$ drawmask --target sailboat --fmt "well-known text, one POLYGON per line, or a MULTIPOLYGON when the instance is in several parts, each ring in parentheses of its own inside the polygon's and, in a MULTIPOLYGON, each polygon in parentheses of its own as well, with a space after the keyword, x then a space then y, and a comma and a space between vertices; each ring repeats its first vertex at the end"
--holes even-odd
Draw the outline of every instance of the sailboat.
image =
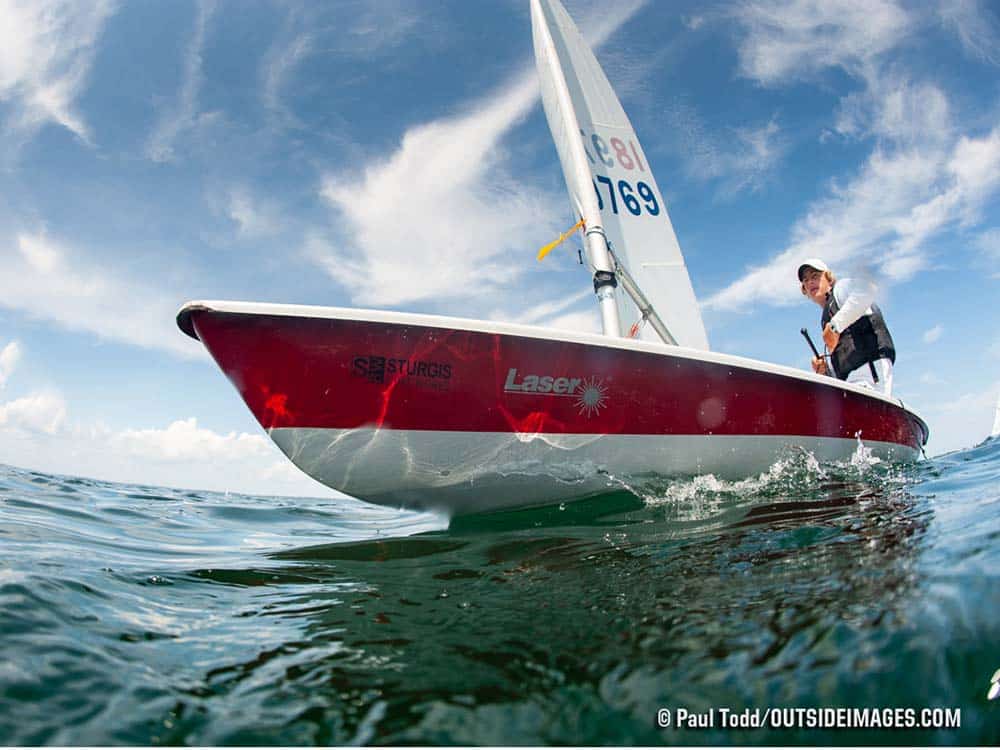
POLYGON ((182 306, 177 319, 182 331, 202 342, 272 440, 294 464, 321 483, 371 503, 415 509, 432 509, 455 515, 558 502, 604 492, 614 480, 647 475, 713 475, 735 479, 764 471, 788 450, 805 449, 824 462, 850 458, 861 439, 872 454, 886 461, 914 461, 929 435, 925 422, 900 402, 860 386, 774 364, 711 351, 686 266, 649 161, 624 110, 590 48, 559 0, 531 0, 532 27, 543 105, 580 227, 602 323, 602 334, 403 312, 223 301, 195 301, 182 306))
POLYGON ((1000 395, 998 395, 998 399, 995 408, 995 413, 993 426, 989 437, 996 439, 1000 438, 1000 395))

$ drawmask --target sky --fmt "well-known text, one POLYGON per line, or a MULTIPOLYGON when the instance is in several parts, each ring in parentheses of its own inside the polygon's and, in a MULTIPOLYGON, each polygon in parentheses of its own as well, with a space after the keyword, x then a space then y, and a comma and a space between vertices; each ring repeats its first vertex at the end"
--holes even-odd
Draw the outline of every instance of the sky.
MULTIPOLYGON (((600 331, 590 280, 571 241, 538 264, 535 251, 575 222, 538 95, 527 0, 343 0, 335 3, 198 0, 153 3, 0 0, 0 463, 116 481, 264 494, 320 496, 330 493, 284 460, 200 345, 175 328, 175 312, 188 299, 228 299, 402 310, 600 331)), ((807 369, 810 355, 798 329, 807 325, 818 340, 819 308, 801 297, 794 271, 802 257, 823 257, 841 277, 865 273, 879 280, 879 301, 898 348, 894 393, 931 425, 929 456, 974 445, 989 433, 1000 387, 1000 12, 993 2, 872 0, 624 1, 567 0, 566 7, 593 45, 641 140, 683 249, 712 349, 807 369)))

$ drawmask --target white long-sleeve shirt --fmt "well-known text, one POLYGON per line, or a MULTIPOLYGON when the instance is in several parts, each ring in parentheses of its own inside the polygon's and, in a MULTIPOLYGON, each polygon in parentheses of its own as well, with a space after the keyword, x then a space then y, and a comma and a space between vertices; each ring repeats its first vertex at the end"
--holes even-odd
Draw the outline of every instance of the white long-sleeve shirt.
MULTIPOLYGON (((874 302, 878 287, 873 282, 863 279, 844 278, 836 282, 833 288, 834 298, 838 306, 838 312, 831 319, 834 328, 841 333, 861 317, 873 313, 871 306, 874 302)), ((880 359, 873 364, 880 378, 877 384, 872 377, 871 370, 868 366, 857 368, 848 375, 847 381, 867 385, 891 396, 893 375, 892 364, 889 359, 880 359)))
POLYGON ((839 308, 837 314, 832 317, 831 322, 838 332, 842 332, 861 317, 872 313, 871 305, 874 304, 877 288, 873 282, 861 279, 844 278, 836 282, 833 288, 834 298, 839 308))

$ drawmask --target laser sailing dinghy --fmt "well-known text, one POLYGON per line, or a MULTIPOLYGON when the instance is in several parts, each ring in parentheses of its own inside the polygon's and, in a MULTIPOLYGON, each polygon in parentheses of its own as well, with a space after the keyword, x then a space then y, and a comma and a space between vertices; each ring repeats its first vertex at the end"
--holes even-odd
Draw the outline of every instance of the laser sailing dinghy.
POLYGON ((575 215, 579 217, 602 319, 603 335, 510 324, 396 312, 240 302, 190 301, 177 314, 181 330, 202 341, 273 441, 302 471, 329 486, 372 503, 461 514, 562 501, 608 490, 610 476, 714 474, 734 479, 765 471, 787 449, 803 448, 822 460, 845 460, 855 452, 859 436, 876 457, 892 461, 915 460, 929 433, 923 421, 899 402, 855 385, 777 365, 711 352, 685 265, 660 192, 634 130, 591 50, 558 0, 531 0, 532 26, 544 108, 556 144, 575 215), (643 324, 638 339, 623 335, 623 321, 643 324))

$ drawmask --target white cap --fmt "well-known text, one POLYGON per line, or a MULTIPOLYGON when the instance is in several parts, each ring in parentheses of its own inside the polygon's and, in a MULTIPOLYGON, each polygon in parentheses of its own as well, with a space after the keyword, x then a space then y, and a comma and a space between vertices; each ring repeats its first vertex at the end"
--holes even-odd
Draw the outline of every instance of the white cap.
POLYGON ((803 279, 803 273, 807 268, 811 268, 823 272, 829 271, 828 266, 821 260, 817 258, 808 258, 798 267, 798 277, 801 283, 803 279))

